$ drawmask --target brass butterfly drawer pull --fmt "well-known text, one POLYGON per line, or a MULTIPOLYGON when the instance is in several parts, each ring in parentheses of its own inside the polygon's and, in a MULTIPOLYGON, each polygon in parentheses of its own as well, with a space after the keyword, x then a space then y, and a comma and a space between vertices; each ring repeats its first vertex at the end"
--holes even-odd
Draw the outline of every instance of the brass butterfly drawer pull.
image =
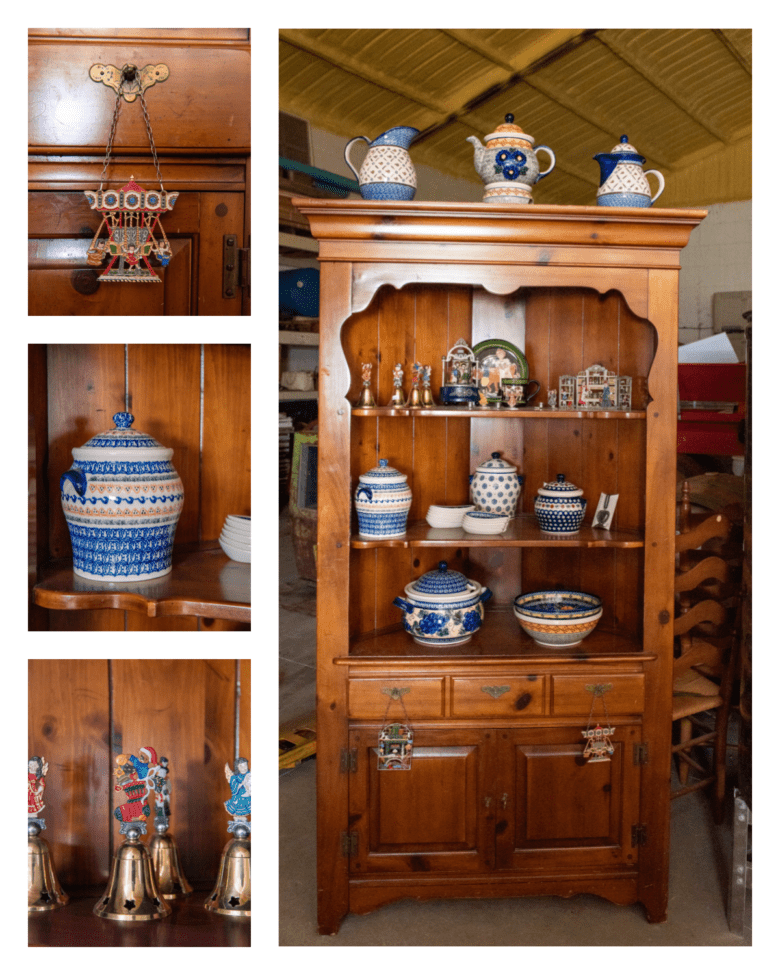
POLYGON ((502 685, 500 686, 482 686, 481 691, 491 696, 492 698, 497 699, 511 690, 510 685, 502 685))

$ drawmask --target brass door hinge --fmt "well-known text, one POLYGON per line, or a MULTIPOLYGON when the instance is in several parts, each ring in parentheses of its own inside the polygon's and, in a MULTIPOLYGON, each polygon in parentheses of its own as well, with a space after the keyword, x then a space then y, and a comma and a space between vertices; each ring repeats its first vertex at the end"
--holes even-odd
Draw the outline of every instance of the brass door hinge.
POLYGON ((644 765, 649 763, 649 746, 647 742, 642 742, 640 743, 635 743, 633 747, 633 765, 644 765))
POLYGON ((239 296, 241 289, 248 289, 251 285, 251 245, 245 248, 238 247, 238 236, 234 234, 223 235, 223 298, 234 298, 239 296))
POLYGON ((342 773, 353 772, 353 773, 357 771, 357 749, 355 748, 351 749, 343 748, 340 754, 340 770, 342 773))
POLYGON ((647 841, 647 828, 645 824, 633 824, 631 827, 631 845, 634 847, 646 845, 647 841))
POLYGON ((347 857, 356 856, 358 852, 358 834, 355 832, 343 831, 341 834, 341 846, 342 856, 347 857))

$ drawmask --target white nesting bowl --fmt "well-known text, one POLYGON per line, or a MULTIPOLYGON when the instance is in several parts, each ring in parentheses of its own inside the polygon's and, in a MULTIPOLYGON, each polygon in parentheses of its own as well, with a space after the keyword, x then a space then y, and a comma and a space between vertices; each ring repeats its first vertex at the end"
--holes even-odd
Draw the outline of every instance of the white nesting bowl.
POLYGON ((471 511, 463 516, 462 526, 465 531, 474 534, 498 534, 503 533, 507 529, 509 521, 509 516, 496 513, 481 511, 471 511))
POLYGON ((232 541, 238 544, 249 546, 251 545, 251 536, 242 533, 238 533, 226 526, 222 530, 222 534, 228 541, 232 541))
POLYGON ((224 527, 240 534, 250 535, 251 531, 251 516, 228 515, 225 520, 224 527))
POLYGON ((219 543, 222 549, 229 558, 233 561, 251 563, 251 552, 249 548, 232 542, 226 539, 221 535, 219 539, 219 543))
POLYGON ((426 520, 431 527, 438 528, 453 528, 461 526, 463 515, 468 512, 474 510, 474 504, 464 504, 460 505, 431 505, 427 511, 426 520))

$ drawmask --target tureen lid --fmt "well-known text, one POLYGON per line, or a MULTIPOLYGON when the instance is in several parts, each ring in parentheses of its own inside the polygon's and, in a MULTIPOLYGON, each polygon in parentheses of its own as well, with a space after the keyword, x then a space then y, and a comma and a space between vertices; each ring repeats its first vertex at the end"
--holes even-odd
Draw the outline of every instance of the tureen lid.
POLYGON ((440 561, 438 568, 425 573, 417 580, 408 586, 407 590, 417 595, 432 596, 447 596, 474 591, 475 587, 462 572, 448 569, 446 561, 440 561))
POLYGON ((115 428, 92 437, 83 446, 72 451, 74 459, 81 460, 107 457, 142 460, 151 458, 163 460, 172 458, 172 448, 166 448, 148 434, 130 428, 135 418, 130 412, 117 412, 113 417, 115 428))
POLYGON ((524 132, 520 126, 514 124, 514 115, 510 113, 505 115, 505 122, 497 126, 495 131, 485 136, 486 143, 492 140, 520 140, 534 145, 534 138, 524 132))
POLYGON ((496 451, 491 453, 491 458, 477 467, 477 472, 482 473, 494 473, 498 471, 504 473, 516 473, 517 467, 511 464, 500 457, 500 453, 496 451))
POLYGON ((557 474, 555 482, 547 482, 540 488, 538 493, 543 496, 564 497, 580 497, 583 493, 583 489, 577 487, 572 483, 566 480, 565 474, 557 474))
POLYGON ((359 476, 359 481, 371 483, 382 483, 386 484, 394 481, 403 482, 407 481, 407 475, 403 474, 394 468, 388 465, 388 459, 380 459, 378 466, 371 469, 365 473, 359 476))

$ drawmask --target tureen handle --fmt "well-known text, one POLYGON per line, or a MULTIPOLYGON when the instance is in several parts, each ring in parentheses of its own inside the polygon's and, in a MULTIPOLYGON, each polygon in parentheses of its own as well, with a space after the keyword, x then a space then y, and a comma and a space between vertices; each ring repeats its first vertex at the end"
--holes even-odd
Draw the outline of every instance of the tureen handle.
POLYGON ((365 494, 369 502, 373 500, 373 492, 371 488, 364 485, 360 485, 356 492, 356 499, 360 498, 361 494, 365 494))
POLYGON ((85 473, 79 468, 75 466, 62 475, 60 479, 60 491, 62 492, 64 483, 67 479, 71 482, 78 495, 83 497, 86 491, 87 485, 87 478, 85 473))
POLYGON ((408 613, 412 613, 415 611, 415 607, 409 602, 405 600, 400 597, 394 597, 393 604, 399 607, 408 613))

